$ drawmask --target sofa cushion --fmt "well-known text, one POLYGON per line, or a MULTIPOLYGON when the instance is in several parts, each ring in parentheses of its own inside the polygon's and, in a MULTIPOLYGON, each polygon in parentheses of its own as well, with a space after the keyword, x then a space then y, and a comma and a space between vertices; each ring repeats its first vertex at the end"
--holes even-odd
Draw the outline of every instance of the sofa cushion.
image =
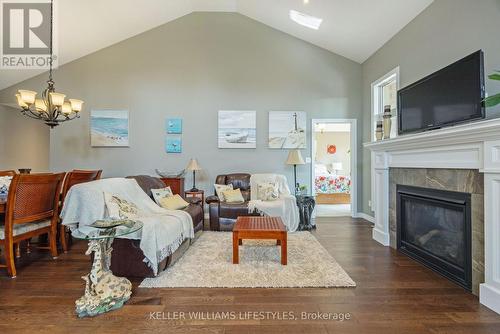
POLYGON ((159 205, 160 205, 160 200, 164 198, 173 196, 174 195, 170 187, 168 185, 167 187, 158 189, 151 189, 152 195, 155 202, 159 205))
POLYGON ((225 196, 224 196, 223 192, 229 190, 233 190, 233 185, 231 184, 214 184, 215 191, 217 196, 218 196, 219 200, 223 202, 226 201, 225 196))
POLYGON ((276 184, 271 182, 264 182, 256 184, 258 189, 254 189, 254 195, 256 190, 257 192, 257 197, 259 200, 266 201, 273 201, 278 199, 279 195, 278 188, 276 184))
POLYGON ((235 189, 233 190, 227 190, 222 192, 227 203, 241 203, 245 202, 240 189, 235 189))
POLYGON ((189 203, 184 200, 180 195, 176 194, 176 195, 163 198, 160 199, 160 206, 166 209, 171 210, 181 210, 186 208, 189 204, 189 203))
POLYGON ((118 219, 136 219, 140 214, 138 207, 133 203, 132 203, 112 194, 104 192, 104 199, 109 218, 118 219))
POLYGON ((248 202, 240 203, 231 203, 221 202, 219 205, 219 217, 226 218, 235 219, 239 216, 246 216, 249 214, 248 211, 248 202))

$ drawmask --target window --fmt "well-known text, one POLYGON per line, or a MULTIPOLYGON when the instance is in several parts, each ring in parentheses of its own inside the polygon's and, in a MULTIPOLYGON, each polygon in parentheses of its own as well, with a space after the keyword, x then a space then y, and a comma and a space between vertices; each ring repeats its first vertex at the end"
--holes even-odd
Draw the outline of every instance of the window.
POLYGON ((372 89, 372 116, 371 139, 376 141, 375 133, 377 121, 382 119, 385 105, 391 105, 392 121, 391 133, 390 138, 393 138, 397 136, 398 129, 397 116, 397 91, 399 87, 399 66, 376 81, 371 85, 372 89))

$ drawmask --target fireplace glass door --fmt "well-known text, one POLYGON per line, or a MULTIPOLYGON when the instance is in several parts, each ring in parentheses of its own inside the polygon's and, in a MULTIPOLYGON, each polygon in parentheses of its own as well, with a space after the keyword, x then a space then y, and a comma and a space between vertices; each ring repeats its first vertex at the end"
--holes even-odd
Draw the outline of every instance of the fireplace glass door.
POLYGON ((398 243, 399 250, 470 290, 471 278, 471 229, 470 206, 470 194, 423 188, 398 185, 397 189, 398 243))

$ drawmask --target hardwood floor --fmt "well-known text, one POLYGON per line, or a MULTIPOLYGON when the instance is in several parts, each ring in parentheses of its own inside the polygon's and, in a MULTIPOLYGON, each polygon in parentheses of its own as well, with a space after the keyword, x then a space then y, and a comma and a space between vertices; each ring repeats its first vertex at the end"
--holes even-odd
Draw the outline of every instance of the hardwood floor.
POLYGON ((28 332, 45 333, 133 333, 137 332, 194 333, 354 333, 359 334, 382 333, 468 333, 500 333, 500 316, 479 304, 478 298, 410 259, 389 248, 381 246, 371 239, 371 225, 365 221, 346 218, 319 218, 317 229, 314 233, 321 243, 357 283, 357 288, 317 289, 138 289, 139 280, 134 281, 133 297, 122 309, 94 318, 78 319, 74 313, 74 301, 83 294, 84 284, 80 277, 89 271, 89 258, 83 254, 86 248, 84 241, 75 243, 68 254, 61 254, 58 260, 52 260, 47 252, 34 252, 30 255, 23 254, 23 260, 17 265, 18 277, 14 279, 7 278, 5 270, 0 270, 0 333, 23 333, 28 332), (232 311, 245 316, 250 312, 277 312, 281 317, 292 312, 299 320, 259 319, 239 320, 189 319, 188 312, 200 312, 206 317, 232 311), (301 311, 313 316, 313 312, 350 314, 350 320, 301 320, 301 311), (176 316, 173 312, 185 312, 186 319, 168 320, 164 318, 176 316))

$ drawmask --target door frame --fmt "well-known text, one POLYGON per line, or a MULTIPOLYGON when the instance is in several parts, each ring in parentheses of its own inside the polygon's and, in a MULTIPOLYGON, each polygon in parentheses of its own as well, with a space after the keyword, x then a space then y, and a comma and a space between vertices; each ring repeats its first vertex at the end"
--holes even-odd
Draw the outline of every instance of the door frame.
POLYGON ((315 176, 315 171, 314 166, 315 158, 314 154, 316 149, 314 138, 316 124, 321 123, 342 124, 349 123, 351 126, 350 136, 351 154, 350 164, 351 170, 351 217, 357 217, 357 209, 358 203, 357 194, 358 180, 357 176, 358 172, 357 167, 357 157, 358 153, 357 138, 357 119, 345 119, 325 118, 311 119, 311 129, 310 133, 311 145, 311 162, 310 166, 311 172, 311 178, 310 182, 311 190, 311 195, 315 196, 314 186, 315 176))

